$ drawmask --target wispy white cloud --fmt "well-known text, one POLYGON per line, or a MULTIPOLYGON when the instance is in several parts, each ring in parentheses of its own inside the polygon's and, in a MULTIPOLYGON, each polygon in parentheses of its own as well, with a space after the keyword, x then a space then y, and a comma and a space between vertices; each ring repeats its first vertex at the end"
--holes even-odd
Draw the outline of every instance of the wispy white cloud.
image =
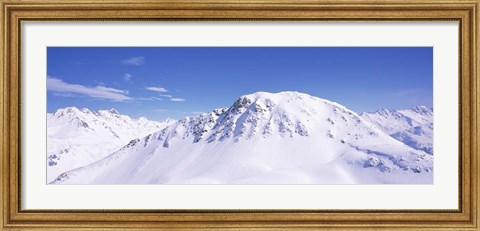
MULTIPOLYGON (((162 97, 169 98, 171 102, 172 101, 177 102, 182 102, 187 100, 183 98, 178 98, 168 94, 159 94, 156 96, 162 97)), ((165 93, 169 91, 166 88, 153 86, 151 87, 145 87, 145 89, 159 93, 165 93)))
POLYGON ((130 81, 133 76, 129 73, 125 73, 124 76, 124 78, 123 79, 128 82, 129 81, 130 81))
POLYGON ((177 102, 181 102, 186 101, 186 99, 180 98, 170 98, 171 101, 177 102))
POLYGON ((89 97, 99 99, 104 99, 119 102, 133 99, 128 96, 128 91, 112 88, 101 86, 97 86, 93 87, 85 86, 78 84, 73 84, 67 83, 60 79, 48 76, 47 79, 47 90, 54 92, 58 96, 67 96, 71 97, 72 94, 88 96, 89 97))
POLYGON ((168 90, 162 87, 146 87, 147 90, 153 91, 161 93, 165 93, 169 91, 168 90))
POLYGON ((158 97, 139 97, 141 98, 136 98, 137 100, 152 101, 162 101, 162 99, 158 97))
POLYGON ((137 57, 132 57, 122 60, 121 63, 125 65, 129 65, 140 66, 145 64, 145 58, 141 56, 135 56, 137 57))

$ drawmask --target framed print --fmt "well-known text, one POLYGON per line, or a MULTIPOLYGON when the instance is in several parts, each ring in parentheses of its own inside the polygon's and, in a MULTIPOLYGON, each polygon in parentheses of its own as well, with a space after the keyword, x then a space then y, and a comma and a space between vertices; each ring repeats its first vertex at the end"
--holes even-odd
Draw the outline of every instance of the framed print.
POLYGON ((91 230, 144 229, 341 229, 478 230, 478 19, 479 1, 244 1, 213 1, 201 3, 186 1, 31 1, 2 1, 2 78, 1 82, 2 140, 1 146, 2 186, 2 229, 91 230))

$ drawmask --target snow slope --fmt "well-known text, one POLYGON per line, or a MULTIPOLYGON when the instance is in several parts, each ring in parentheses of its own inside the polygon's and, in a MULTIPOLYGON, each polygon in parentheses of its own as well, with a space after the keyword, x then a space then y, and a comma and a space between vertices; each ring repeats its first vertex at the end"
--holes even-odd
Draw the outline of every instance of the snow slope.
POLYGON ((426 106, 419 106, 410 109, 398 110, 381 109, 375 112, 371 112, 361 113, 360 116, 366 120, 374 124, 383 131, 395 138, 416 149, 421 150, 429 154, 433 154, 433 109, 426 106))
POLYGON ((162 122, 149 121, 147 118, 142 117, 137 120, 132 119, 128 116, 119 114, 115 109, 107 110, 101 110, 92 112, 88 109, 80 109, 73 107, 69 107, 57 110, 54 114, 47 114, 47 180, 50 181, 62 173, 69 170, 87 165, 101 159, 117 150, 134 138, 141 137, 153 132, 160 130, 174 121, 169 120, 162 122))
POLYGON ((298 92, 285 92, 275 93, 258 92, 253 94, 242 96, 229 107, 217 110, 194 117, 187 117, 172 124, 159 131, 131 141, 119 150, 90 165, 63 173, 50 183, 57 184, 360 184, 401 183, 414 184, 433 183, 433 156, 412 148, 393 138, 342 105, 298 92))

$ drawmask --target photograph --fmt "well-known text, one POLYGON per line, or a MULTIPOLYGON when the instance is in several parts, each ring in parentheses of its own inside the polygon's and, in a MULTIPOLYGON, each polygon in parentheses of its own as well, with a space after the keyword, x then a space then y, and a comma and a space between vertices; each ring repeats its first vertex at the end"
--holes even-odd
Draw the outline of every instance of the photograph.
POLYGON ((412 184, 433 184, 434 160, 433 135, 433 47, 57 47, 47 47, 47 135, 46 166, 47 184, 88 185, 142 184, 199 185, 221 184, 228 185, 265 185, 412 184))

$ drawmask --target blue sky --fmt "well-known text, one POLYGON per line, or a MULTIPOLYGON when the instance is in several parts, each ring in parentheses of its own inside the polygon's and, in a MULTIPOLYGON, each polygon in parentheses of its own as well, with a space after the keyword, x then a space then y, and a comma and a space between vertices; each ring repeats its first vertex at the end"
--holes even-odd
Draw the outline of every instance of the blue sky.
POLYGON ((168 118, 179 118, 209 111, 215 108, 230 106, 239 96, 260 91, 274 92, 287 91, 298 91, 337 102, 356 112, 374 111, 380 108, 400 109, 421 105, 433 106, 433 47, 398 47, 394 48, 382 47, 178 47, 48 47, 47 52, 47 111, 51 113, 62 107, 73 106, 94 110, 115 108, 121 113, 136 118, 144 116, 150 119, 161 120, 168 118))

